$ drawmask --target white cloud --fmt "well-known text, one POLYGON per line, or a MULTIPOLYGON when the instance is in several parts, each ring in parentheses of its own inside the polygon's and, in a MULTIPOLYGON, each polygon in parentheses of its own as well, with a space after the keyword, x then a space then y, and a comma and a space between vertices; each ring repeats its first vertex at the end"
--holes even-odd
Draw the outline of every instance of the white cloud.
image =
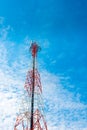
MULTIPOLYGON (((12 52, 16 46, 16 50, 18 46, 17 44, 6 40, 7 34, 7 32, 4 37, 5 40, 4 41, 0 40, 0 118, 1 116, 0 125, 0 129, 7 130, 12 130, 15 122, 16 116, 16 115, 19 111, 19 104, 21 101, 21 97, 23 94, 23 87, 27 70, 28 69, 28 65, 30 65, 29 67, 30 69, 31 63, 30 58, 29 60, 29 55, 26 54, 26 50, 28 53, 28 44, 21 44, 19 48, 18 52, 12 52), (17 53, 18 53, 17 57, 13 56, 17 53)), ((58 76, 57 76, 47 71, 42 69, 41 72, 41 79, 43 88, 43 92, 45 107, 45 113, 48 124, 48 130, 87 130, 87 126, 86 123, 87 119, 86 112, 87 106, 80 102, 79 97, 75 97, 78 99, 75 99, 74 94, 63 87, 61 80, 64 80, 67 82, 68 81, 64 79, 66 79, 70 77, 58 76)), ((9 30, 9 26, 5 31, 4 32, 9 30)))
POLYGON ((0 26, 1 24, 0 31, 0 42, 6 40, 8 36, 9 33, 13 31, 13 29, 10 25, 4 26, 4 18, 2 17, 0 17, 0 26))

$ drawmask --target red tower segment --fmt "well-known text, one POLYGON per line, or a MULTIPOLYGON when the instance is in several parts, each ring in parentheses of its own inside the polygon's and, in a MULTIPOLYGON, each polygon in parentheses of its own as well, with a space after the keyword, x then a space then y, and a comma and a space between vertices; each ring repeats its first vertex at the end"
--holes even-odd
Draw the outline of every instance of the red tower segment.
POLYGON ((28 71, 26 78, 25 84, 24 87, 28 96, 28 97, 30 100, 30 106, 28 106, 28 110, 27 110, 20 114, 19 115, 16 120, 15 127, 14 125, 14 130, 48 130, 47 128, 46 121, 45 121, 42 107, 42 103, 41 98, 42 88, 40 79, 40 75, 36 67, 35 62, 37 54, 37 53, 40 49, 40 47, 35 43, 37 42, 35 42, 31 44, 30 50, 32 54, 33 61, 33 65, 32 70, 28 71), (21 124, 21 129, 20 127, 21 124))
POLYGON ((30 130, 34 130, 33 125, 34 127, 34 121, 33 117, 34 111, 34 98, 35 84, 35 60, 37 53, 39 49, 39 47, 36 43, 35 41, 33 44, 32 42, 30 49, 32 53, 33 61, 33 67, 32 80, 32 87, 31 96, 32 94, 31 101, 31 115, 30 126, 30 130))
POLYGON ((37 45, 35 41, 34 43, 31 44, 30 50, 32 54, 33 58, 35 58, 35 56, 36 56, 38 51, 40 50, 40 46, 37 45))

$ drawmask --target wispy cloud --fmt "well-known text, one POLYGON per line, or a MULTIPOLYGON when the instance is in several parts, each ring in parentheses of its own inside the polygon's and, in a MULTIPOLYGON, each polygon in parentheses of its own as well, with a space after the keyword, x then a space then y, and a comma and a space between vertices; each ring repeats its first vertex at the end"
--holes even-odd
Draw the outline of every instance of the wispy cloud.
POLYGON ((0 25, 2 25, 4 21, 4 17, 1 17, 0 15, 0 25))
MULTIPOLYGON (((27 43, 19 45, 16 43, 7 40, 6 38, 9 31, 10 27, 8 27, 2 29, 2 33, 1 33, 4 40, 0 39, 0 118, 1 116, 0 125, 0 129, 7 130, 12 130, 15 122, 16 116, 16 115, 19 111, 19 103, 21 102, 21 98, 20 98, 23 94, 23 88, 25 80, 26 73, 28 69, 31 65, 31 60, 26 52, 27 51, 28 53, 28 43, 29 39, 27 38, 24 39, 24 43, 26 41, 27 43)), ((41 78, 43 89, 43 94, 44 100, 45 106, 44 104, 46 118, 48 126, 48 130, 87 130, 87 123, 86 125, 87 120, 87 116, 86 111, 87 113, 87 106, 80 101, 79 96, 75 97, 73 93, 69 91, 63 86, 62 81, 66 82, 68 86, 69 85, 68 80, 65 80, 70 77, 68 77, 55 75, 42 68, 41 69, 41 78)), ((51 44, 47 41, 46 43, 49 43, 46 47, 45 43, 43 48, 47 47, 51 44)))

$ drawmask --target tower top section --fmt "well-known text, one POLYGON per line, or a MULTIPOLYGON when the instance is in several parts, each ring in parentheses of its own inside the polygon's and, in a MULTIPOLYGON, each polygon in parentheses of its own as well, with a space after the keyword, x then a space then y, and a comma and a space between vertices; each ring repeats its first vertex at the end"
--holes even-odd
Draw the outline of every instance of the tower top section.
POLYGON ((30 50, 33 57, 36 57, 37 53, 37 52, 41 50, 40 46, 35 42, 32 42, 31 47, 30 45, 30 50))

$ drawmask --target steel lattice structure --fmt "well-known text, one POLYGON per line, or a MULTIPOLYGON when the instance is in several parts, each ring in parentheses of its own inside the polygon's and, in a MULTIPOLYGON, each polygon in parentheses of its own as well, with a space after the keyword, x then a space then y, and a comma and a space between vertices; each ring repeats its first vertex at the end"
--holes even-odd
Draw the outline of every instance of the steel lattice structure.
POLYGON ((31 44, 30 50, 32 54, 33 64, 32 70, 28 71, 27 74, 25 84, 24 86, 26 98, 24 102, 25 109, 21 112, 19 114, 16 119, 16 122, 14 126, 14 130, 48 130, 47 127, 47 126, 44 116, 43 110, 42 95, 41 97, 42 93, 42 87, 40 77, 40 75, 36 67, 36 61, 37 53, 40 49, 40 47, 35 43, 37 42, 35 42, 31 44))

